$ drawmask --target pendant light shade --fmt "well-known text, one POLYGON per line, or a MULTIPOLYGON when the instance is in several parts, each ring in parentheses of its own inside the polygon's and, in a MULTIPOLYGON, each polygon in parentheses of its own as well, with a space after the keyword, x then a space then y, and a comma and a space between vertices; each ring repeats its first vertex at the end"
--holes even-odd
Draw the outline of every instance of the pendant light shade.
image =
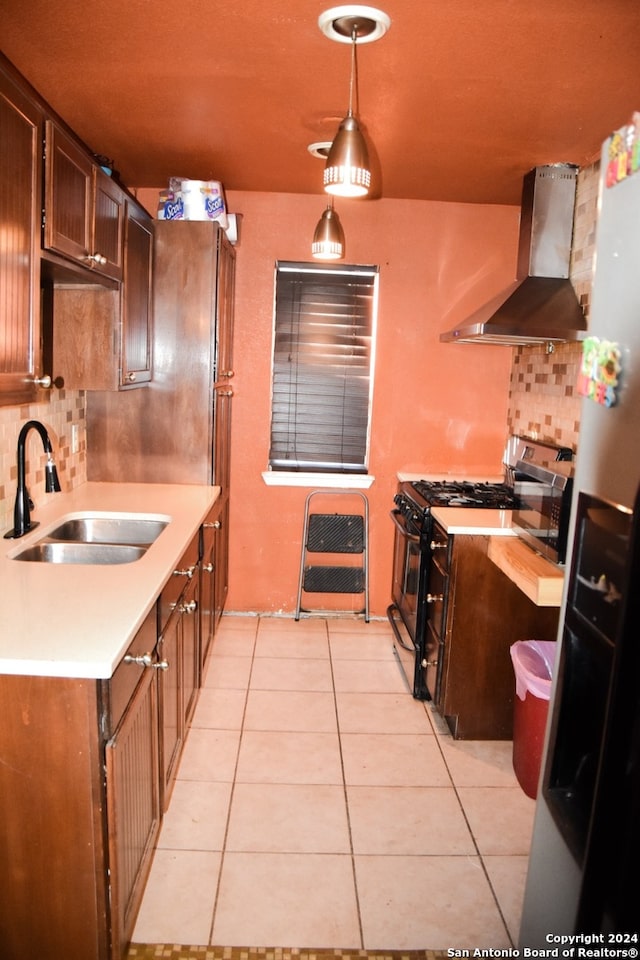
POLYGON ((367 145, 356 118, 349 114, 341 123, 328 156, 324 174, 324 188, 326 192, 337 196, 350 197, 365 196, 369 191, 371 180, 367 145))
POLYGON ((345 242, 344 233, 339 218, 332 205, 329 205, 323 213, 315 229, 312 245, 312 256, 317 259, 328 260, 340 259, 344 258, 345 242))
POLYGON ((319 18, 319 25, 324 34, 332 39, 351 43, 351 63, 348 112, 340 124, 327 158, 324 174, 324 190, 330 194, 345 197, 364 197, 370 192, 371 174, 367 145, 354 111, 354 103, 358 101, 357 42, 368 42, 377 39, 385 33, 390 23, 388 16, 375 8, 350 5, 326 10, 319 18))

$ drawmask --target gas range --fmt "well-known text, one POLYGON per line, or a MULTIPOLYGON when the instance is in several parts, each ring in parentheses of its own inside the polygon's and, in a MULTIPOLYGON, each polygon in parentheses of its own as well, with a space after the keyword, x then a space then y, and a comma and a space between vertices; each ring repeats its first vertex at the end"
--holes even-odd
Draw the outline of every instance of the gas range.
POLYGON ((443 480, 437 481, 419 480, 402 482, 394 498, 396 512, 403 517, 406 523, 414 532, 418 532, 425 526, 425 522, 433 507, 450 507, 470 509, 515 509, 517 498, 512 487, 504 483, 495 483, 468 481, 461 480, 457 481, 443 480))

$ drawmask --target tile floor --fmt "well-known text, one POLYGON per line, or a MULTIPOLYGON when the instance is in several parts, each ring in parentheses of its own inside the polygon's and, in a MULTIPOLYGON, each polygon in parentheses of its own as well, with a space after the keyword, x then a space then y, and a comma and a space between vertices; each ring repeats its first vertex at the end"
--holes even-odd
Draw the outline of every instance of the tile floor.
POLYGON ((431 707, 410 697, 392 652, 391 632, 387 622, 312 618, 296 623, 293 619, 225 616, 214 644, 133 937, 134 941, 253 946, 383 949, 507 948, 516 943, 535 803, 520 790, 512 770, 510 742, 455 742, 431 707))

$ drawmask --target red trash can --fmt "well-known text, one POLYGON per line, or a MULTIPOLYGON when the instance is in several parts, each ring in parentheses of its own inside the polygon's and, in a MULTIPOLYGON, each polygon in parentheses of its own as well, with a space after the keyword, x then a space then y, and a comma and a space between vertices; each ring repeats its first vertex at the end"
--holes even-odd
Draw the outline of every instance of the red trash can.
POLYGON ((542 757, 557 644, 552 641, 526 640, 514 643, 510 649, 516 680, 516 696, 514 700, 513 767, 519 783, 526 795, 532 799, 536 799, 542 757))

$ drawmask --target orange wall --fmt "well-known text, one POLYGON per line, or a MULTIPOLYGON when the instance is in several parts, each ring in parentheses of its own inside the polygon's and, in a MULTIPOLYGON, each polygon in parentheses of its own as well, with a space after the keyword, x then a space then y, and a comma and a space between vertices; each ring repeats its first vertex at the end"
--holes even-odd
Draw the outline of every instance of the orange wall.
MULTIPOLYGON (((511 348, 441 344, 437 336, 514 279, 519 208, 385 199, 373 201, 343 201, 335 204, 346 234, 346 261, 381 265, 375 384, 369 469, 376 479, 368 493, 370 508, 370 590, 372 615, 383 615, 389 602, 393 534, 389 514, 399 472, 499 474, 506 433, 511 348)), ((291 612, 295 608, 304 504, 307 489, 266 487, 260 474, 268 466, 274 265, 276 259, 309 260, 312 234, 327 201, 321 196, 226 192, 229 210, 242 214, 240 241, 237 247, 231 521, 229 611, 291 612)), ((139 198, 153 213, 158 191, 139 190, 139 198)))

